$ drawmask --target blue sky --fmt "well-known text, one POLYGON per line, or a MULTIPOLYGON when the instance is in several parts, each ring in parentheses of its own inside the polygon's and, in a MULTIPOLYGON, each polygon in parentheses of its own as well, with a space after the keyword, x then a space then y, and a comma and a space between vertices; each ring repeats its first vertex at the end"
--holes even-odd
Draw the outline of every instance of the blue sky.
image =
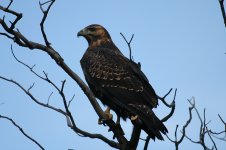
MULTIPOLYGON (((109 32, 113 40, 120 50, 128 57, 128 48, 120 33, 121 31, 128 39, 133 33, 135 36, 132 43, 133 58, 137 61, 141 62, 143 71, 149 79, 157 94, 162 96, 171 88, 177 88, 176 107, 175 115, 166 123, 169 133, 172 138, 177 124, 183 126, 188 117, 188 98, 195 97, 197 108, 202 112, 206 108, 207 119, 211 121, 209 127, 217 131, 222 130, 223 126, 217 116, 218 112, 226 121, 226 78, 226 54, 226 32, 223 21, 218 0, 199 0, 181 1, 177 0, 167 1, 115 1, 90 1, 86 0, 80 1, 56 1, 52 8, 45 25, 46 32, 52 45, 60 54, 71 68, 84 79, 79 62, 87 47, 85 39, 76 37, 77 32, 89 24, 97 23, 103 25, 109 32)), ((48 96, 53 92, 50 103, 57 107, 63 108, 63 104, 57 92, 45 82, 39 80, 27 69, 19 64, 14 60, 10 51, 10 44, 12 44, 17 57, 30 65, 36 65, 35 70, 41 74, 43 70, 48 73, 49 77, 60 87, 62 80, 66 79, 65 94, 69 100, 75 93, 75 99, 70 107, 79 128, 95 133, 101 133, 111 138, 113 134, 107 132, 108 128, 97 124, 98 118, 84 94, 78 86, 67 74, 63 72, 46 53, 36 50, 30 50, 19 47, 4 37, 0 36, 1 53, 0 58, 0 75, 16 80, 27 88, 35 82, 35 86, 31 91, 40 101, 47 102, 48 96)), ((47 149, 65 149, 72 148, 78 150, 84 150, 92 148, 99 149, 110 149, 106 144, 99 140, 93 140, 77 136, 67 125, 64 117, 52 111, 37 105, 15 86, 0 79, 0 104, 0 114, 9 116, 22 126, 27 133, 36 139, 47 149)), ((31 40, 44 44, 39 25, 42 15, 37 0, 32 1, 22 0, 16 0, 11 7, 15 10, 23 13, 23 19, 16 25, 22 33, 31 40)), ((20 149, 39 149, 35 145, 23 136, 18 130, 5 120, 0 120, 0 148, 5 150, 20 149)), ((192 122, 188 129, 188 135, 194 139, 198 138, 199 121, 194 113, 192 122)), ((163 142, 159 141, 149 143, 150 149, 175 149, 173 144, 167 140, 163 142)), ((182 150, 195 149, 201 149, 201 146, 192 144, 186 139, 181 146, 182 150)), ((128 138, 132 128, 130 121, 121 122, 128 138)), ((163 117, 169 110, 161 106, 155 111, 159 117, 163 117)), ((218 141, 219 150, 225 148, 225 143, 218 141)), ((6 6, 8 0, 1 0, 0 4, 6 6)), ((141 140, 138 149, 142 149, 144 144, 141 140)), ((12 16, 6 15, 6 20, 12 19, 12 16)), ((0 11, 0 17, 6 14, 0 11)), ((143 133, 141 137, 145 138, 147 134, 143 133)))

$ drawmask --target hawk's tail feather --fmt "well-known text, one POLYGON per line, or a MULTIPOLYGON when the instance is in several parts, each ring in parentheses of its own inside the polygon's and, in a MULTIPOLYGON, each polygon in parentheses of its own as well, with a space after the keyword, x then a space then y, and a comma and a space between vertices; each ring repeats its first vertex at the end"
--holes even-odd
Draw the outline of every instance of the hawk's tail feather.
POLYGON ((117 106, 119 106, 124 109, 125 109, 130 112, 129 117, 131 117, 131 115, 138 115, 138 119, 141 121, 136 122, 138 121, 133 122, 132 120, 132 123, 140 123, 137 125, 140 125, 143 130, 153 139, 156 137, 161 140, 164 140, 161 134, 161 133, 166 134, 168 131, 164 124, 160 121, 154 113, 148 106, 144 105, 140 105, 132 104, 126 105, 117 100, 115 97, 108 97, 106 98, 110 99, 108 98, 113 99, 117 106))
POLYGON ((168 131, 164 124, 163 124, 150 108, 148 108, 144 105, 143 104, 142 109, 136 106, 136 109, 139 109, 138 114, 138 119, 141 120, 137 122, 141 127, 151 138, 155 140, 155 136, 156 137, 160 140, 164 140, 161 134, 161 133, 166 134, 168 131))
POLYGON ((166 134, 168 131, 164 124, 159 120, 155 114, 151 111, 151 113, 144 117, 145 116, 140 117, 140 120, 141 118, 143 124, 142 125, 143 130, 153 139, 155 140, 155 136, 156 137, 160 140, 164 140, 161 134, 161 133, 166 134))

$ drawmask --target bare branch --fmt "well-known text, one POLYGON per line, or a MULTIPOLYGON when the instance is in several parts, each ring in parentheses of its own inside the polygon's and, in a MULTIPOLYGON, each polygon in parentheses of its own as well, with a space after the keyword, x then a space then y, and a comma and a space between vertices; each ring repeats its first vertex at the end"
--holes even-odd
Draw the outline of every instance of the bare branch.
POLYGON ((195 107, 195 102, 194 102, 189 104, 191 104, 191 107, 189 107, 189 118, 186 123, 183 127, 182 132, 182 136, 179 141, 180 144, 183 140, 186 134, 186 129, 190 123, 192 119, 192 111, 195 107))
POLYGON ((29 93, 32 88, 34 87, 35 83, 35 82, 28 88, 27 92, 29 93))
POLYGON ((216 144, 211 135, 210 132, 207 131, 209 131, 207 127, 206 126, 206 130, 208 135, 212 142, 214 146, 215 150, 217 150, 217 148, 216 144))
POLYGON ((60 92, 63 93, 64 85, 65 87, 66 80, 64 80, 63 79, 61 88, 60 92))
MULTIPOLYGON (((212 143, 215 144, 215 143, 212 138, 208 129, 207 126, 209 122, 206 123, 206 111, 204 108, 203 119, 202 118, 198 110, 195 105, 195 101, 194 98, 192 98, 194 102, 193 101, 195 111, 200 121, 200 125, 199 138, 197 141, 195 141, 190 138, 186 135, 184 136, 192 142, 198 144, 200 144, 202 146, 204 150, 211 150, 215 148, 217 148, 213 145, 212 148, 210 148, 206 145, 205 140, 206 134, 208 134, 212 143)), ((188 100, 190 104, 192 104, 191 100, 188 100)))
POLYGON ((119 148, 119 147, 118 143, 115 142, 108 139, 102 135, 100 134, 92 134, 82 130, 77 127, 73 117, 71 113, 67 104, 66 98, 63 91, 65 84, 66 80, 65 80, 63 81, 62 82, 61 89, 60 89, 56 87, 56 88, 60 94, 62 98, 64 106, 64 107, 66 111, 67 116, 66 116, 70 126, 68 126, 72 128, 71 129, 79 135, 80 134, 85 137, 96 138, 101 140, 113 147, 115 148, 119 148))
POLYGON ((0 32, 0 35, 6 36, 8 38, 14 40, 14 38, 9 35, 10 34, 0 32))
POLYGON ((75 94, 74 94, 69 102, 67 107, 69 108, 72 101, 74 100, 75 94))
POLYGON ((224 124, 224 130, 219 132, 214 132, 211 130, 206 131, 210 133, 207 134, 211 133, 211 135, 218 139, 226 142, 226 123, 218 113, 218 116, 223 124, 224 124), (224 136, 222 137, 218 137, 218 135, 223 134, 224 132, 224 136))
POLYGON ((13 1, 14 0, 10 0, 10 2, 8 6, 7 7, 8 10, 11 5, 13 1))
POLYGON ((163 97, 159 97, 158 95, 158 99, 160 99, 163 103, 163 104, 169 108, 171 108, 171 110, 169 114, 162 119, 161 120, 162 122, 166 122, 169 118, 171 118, 175 110, 175 102, 177 91, 177 89, 175 89, 174 96, 172 101, 171 104, 168 104, 165 99, 171 92, 172 90, 172 88, 171 88, 168 93, 166 93, 163 97))
MULTIPOLYGON (((69 127, 70 127, 80 136, 82 133, 82 136, 89 137, 91 134, 91 138, 97 138, 103 140, 104 142, 108 142, 109 145, 113 145, 116 146, 115 148, 117 148, 117 146, 115 145, 119 145, 116 143, 111 143, 113 142, 109 140, 109 141, 106 140, 107 138, 101 135, 97 134, 93 134, 86 132, 82 130, 77 127, 74 121, 74 119, 69 110, 69 106, 73 98, 70 100, 68 105, 66 105, 67 103, 66 98, 63 91, 65 84, 66 80, 62 81, 61 89, 56 86, 56 84, 55 84, 49 79, 48 75, 44 70, 43 72, 45 77, 43 77, 34 71, 33 68, 35 66, 31 67, 20 60, 16 57, 13 51, 13 49, 11 45, 11 50, 13 55, 17 62, 18 62, 27 68, 39 78, 51 84, 58 92, 61 96, 63 100, 65 109, 66 109, 66 112, 64 112, 65 117, 66 116, 69 127)), ((49 100, 53 92, 52 92, 49 97, 47 102, 46 106, 49 106, 49 100)), ((51 105, 50 107, 52 107, 51 105)), ((29 94, 29 91, 28 92, 29 94)))
POLYGON ((8 117, 1 115, 0 114, 0 118, 5 119, 11 122, 14 126, 18 128, 21 133, 27 138, 37 145, 40 149, 45 150, 42 145, 33 138, 26 133, 14 120, 8 117))
POLYGON ((147 136, 145 142, 144 149, 142 150, 148 150, 148 146, 151 138, 150 136, 147 136))
POLYGON ((186 123, 183 127, 181 133, 182 131, 182 135, 178 141, 177 132, 179 126, 177 124, 174 135, 175 139, 176 140, 172 140, 172 139, 168 137, 168 134, 167 137, 172 143, 174 143, 176 150, 180 149, 179 148, 179 146, 182 142, 184 138, 185 136, 186 138, 186 129, 190 123, 192 119, 192 110, 194 109, 195 105, 195 103, 191 103, 191 107, 189 107, 189 118, 186 123))
POLYGON ((121 33, 120 33, 123 38, 127 44, 129 48, 130 56, 129 54, 130 58, 130 61, 134 61, 133 60, 132 54, 131 43, 133 39, 134 35, 133 33, 132 36, 129 42, 127 40, 123 34, 121 33))
POLYGON ((9 4, 6 8, 0 5, 0 10, 2 10, 15 16, 16 16, 16 19, 12 22, 10 22, 11 24, 10 30, 13 30, 14 29, 16 24, 22 17, 22 13, 19 13, 9 9, 9 8, 11 5, 13 1, 14 0, 11 0, 9 4))
POLYGON ((38 100, 27 90, 21 85, 17 82, 11 79, 8 79, 4 77, 0 76, 0 79, 4 80, 8 82, 10 82, 14 84, 19 87, 22 91, 30 97, 33 101, 39 105, 40 105, 47 108, 51 109, 64 115, 66 115, 66 113, 62 110, 49 105, 47 105, 43 103, 38 100))
POLYGON ((225 132, 226 130, 226 123, 222 118, 219 113, 218 116, 222 122, 225 126, 225 132))
POLYGON ((130 150, 136 150, 138 145, 141 132, 141 127, 138 125, 134 124, 133 131, 129 142, 129 146, 130 150))
POLYGON ((40 24, 41 30, 45 43, 47 47, 50 47, 51 43, 48 41, 44 28, 44 24, 48 14, 51 7, 55 1, 56 0, 50 0, 48 1, 43 3, 39 2, 40 8, 41 9, 43 13, 43 17, 41 23, 40 24), (45 11, 43 8, 43 5, 49 4, 47 3, 50 3, 45 11))
POLYGON ((47 105, 49 105, 49 102, 51 97, 53 93, 52 91, 48 98, 47 105))
POLYGON ((226 15, 224 5, 224 0, 218 0, 221 8, 222 15, 224 22, 226 28, 226 15))

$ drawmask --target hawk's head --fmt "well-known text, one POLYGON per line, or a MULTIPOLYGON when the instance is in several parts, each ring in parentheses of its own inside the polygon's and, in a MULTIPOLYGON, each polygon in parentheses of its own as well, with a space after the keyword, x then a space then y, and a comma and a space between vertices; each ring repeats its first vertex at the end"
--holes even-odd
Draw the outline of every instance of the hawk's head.
POLYGON ((85 37, 89 44, 89 45, 95 42, 102 41, 111 40, 111 38, 108 32, 105 28, 100 25, 95 24, 91 24, 93 25, 90 25, 86 27, 77 33, 78 38, 80 36, 81 36, 85 37))

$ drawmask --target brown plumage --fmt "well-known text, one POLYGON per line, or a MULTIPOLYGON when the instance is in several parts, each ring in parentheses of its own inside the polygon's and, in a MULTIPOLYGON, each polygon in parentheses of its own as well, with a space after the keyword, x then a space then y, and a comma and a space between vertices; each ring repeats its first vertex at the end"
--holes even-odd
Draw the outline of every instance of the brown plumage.
POLYGON ((78 31, 78 36, 83 36, 88 42, 89 46, 82 58, 80 62, 87 82, 90 88, 98 99, 100 99, 102 103, 108 106, 113 110, 121 117, 125 120, 126 118, 130 118, 137 115, 141 123, 142 129, 154 139, 156 137, 161 140, 163 139, 161 132, 166 135, 167 129, 164 125, 155 115, 152 110, 153 107, 157 107, 158 103, 157 95, 150 84, 148 80, 137 64, 125 57, 115 45, 111 39, 109 34, 105 28, 99 25, 94 24, 88 26, 79 32, 78 31))

